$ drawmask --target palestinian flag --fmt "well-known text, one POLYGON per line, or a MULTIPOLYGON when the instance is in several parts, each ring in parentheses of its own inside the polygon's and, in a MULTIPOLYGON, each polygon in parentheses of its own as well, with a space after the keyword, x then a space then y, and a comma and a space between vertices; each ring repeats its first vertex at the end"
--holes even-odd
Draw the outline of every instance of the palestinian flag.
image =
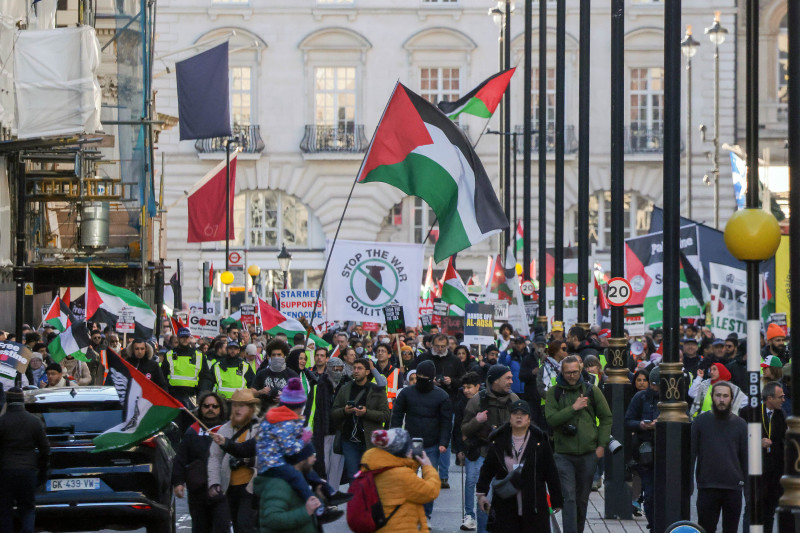
POLYGON ((440 230, 439 239, 435 246, 434 259, 437 263, 501 231, 509 225, 481 162, 461 129, 431 104, 398 82, 379 123, 356 180, 362 183, 381 182, 390 184, 406 193, 423 199, 436 214, 440 230))
MULTIPOLYGON (((298 333, 302 333, 306 336, 306 329, 300 322, 295 319, 284 316, 281 312, 268 304, 265 300, 258 298, 259 310, 259 314, 263 331, 273 336, 282 333, 287 336, 290 345, 293 345, 293 337, 298 333)), ((325 347, 330 350, 332 346, 321 338, 311 332, 307 338, 314 341, 316 347, 325 347)))
POLYGON ((498 287, 498 299, 509 301, 509 311, 508 320, 521 335, 528 336, 530 332, 522 295, 520 287, 520 280, 516 273, 516 262, 513 252, 513 247, 510 243, 506 252, 505 268, 502 273, 503 278, 498 287))
POLYGON ((438 108, 453 121, 462 113, 474 115, 483 118, 490 118, 499 104, 514 73, 515 67, 496 74, 487 79, 459 100, 452 102, 443 101, 438 103, 438 108))
POLYGON ((53 301, 44 318, 44 323, 49 325, 61 332, 65 331, 76 319, 65 302, 58 296, 56 296, 53 301))
POLYGON ((453 266, 451 257, 448 261, 447 269, 446 269, 442 286, 442 300, 449 304, 448 315, 464 316, 466 305, 471 302, 468 296, 466 288, 457 272, 453 266))
POLYGON ((51 341, 48 345, 47 351, 54 360, 54 361, 59 362, 67 356, 71 356, 77 359, 88 362, 90 360, 86 357, 86 353, 91 344, 90 336, 85 321, 80 321, 73 324, 51 341))
MULTIPOLYGON (((602 273, 595 271, 593 274, 594 286, 598 296, 598 304, 601 310, 604 311, 610 309, 610 305, 608 301, 604 287, 602 287, 597 277, 602 275, 602 273)), ((602 285, 606 285, 605 280, 602 285)))
POLYGON ((522 221, 518 220, 516 231, 516 251, 522 251, 524 248, 524 235, 522 221))
POLYGON ((175 419, 184 406, 123 359, 116 353, 109 349, 107 353, 108 374, 105 384, 114 386, 119 396, 125 418, 122 423, 109 429, 92 440, 95 446, 94 452, 122 449, 131 447, 159 432, 175 419))
POLYGON ((149 339, 153 334, 153 329, 157 317, 148 304, 131 291, 113 285, 102 280, 87 268, 86 283, 86 320, 114 325, 124 308, 134 313, 135 327, 134 338, 149 339))

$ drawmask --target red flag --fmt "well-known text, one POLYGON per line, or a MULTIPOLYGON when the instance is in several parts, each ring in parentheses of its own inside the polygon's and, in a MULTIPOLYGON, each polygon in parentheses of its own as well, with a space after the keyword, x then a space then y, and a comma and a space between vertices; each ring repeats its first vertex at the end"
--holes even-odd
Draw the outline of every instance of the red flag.
MULTIPOLYGON (((193 187, 192 191, 188 198, 188 233, 187 242, 198 242, 221 241, 226 239, 225 222, 225 203, 226 173, 225 162, 223 161, 213 169, 193 187)), ((237 157, 233 156, 230 161, 230 213, 229 222, 230 238, 234 239, 234 230, 233 211, 237 157)))
POLYGON ((597 279, 596 275, 593 275, 594 281, 594 286, 598 293, 599 305, 602 311, 609 310, 610 306, 605 293, 603 289, 600 285, 597 279))
POLYGON ((71 302, 70 287, 67 287, 65 292, 61 299, 64 304, 68 307, 70 306, 71 302))

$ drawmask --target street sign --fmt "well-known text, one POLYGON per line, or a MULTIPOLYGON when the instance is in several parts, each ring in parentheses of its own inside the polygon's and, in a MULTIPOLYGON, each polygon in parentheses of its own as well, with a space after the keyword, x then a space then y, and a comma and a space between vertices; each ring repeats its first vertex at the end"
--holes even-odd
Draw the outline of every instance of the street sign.
POLYGON ((31 282, 25 282, 24 287, 24 295, 27 296, 33 296, 34 294, 34 284, 31 282))
POLYGON ((229 266, 241 266, 242 264, 243 258, 241 253, 237 251, 233 251, 229 253, 228 258, 229 262, 229 266))
POLYGON ((617 306, 623 306, 631 299, 633 292, 630 283, 625 279, 620 277, 616 277, 608 280, 607 299, 610 305, 617 306))
POLYGON ((520 286, 521 291, 523 295, 528 296, 529 296, 533 295, 535 291, 535 287, 533 283, 534 282, 527 280, 529 281, 524 281, 520 286))

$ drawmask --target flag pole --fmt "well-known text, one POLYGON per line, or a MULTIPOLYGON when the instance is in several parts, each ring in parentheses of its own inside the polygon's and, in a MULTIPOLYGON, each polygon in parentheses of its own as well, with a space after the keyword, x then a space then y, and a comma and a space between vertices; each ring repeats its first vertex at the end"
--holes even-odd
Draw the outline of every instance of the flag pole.
POLYGON ((225 270, 229 271, 230 239, 230 208, 231 210, 230 201, 230 150, 231 136, 226 141, 225 145, 226 151, 226 210, 225 219, 226 223, 225 234, 225 270))
MULTIPOLYGON (((307 345, 309 337, 309 330, 313 332, 313 325, 317 309, 332 255, 339 235, 343 220, 362 170, 369 156, 378 128, 377 126, 371 140, 367 151, 358 172, 357 172, 352 184, 344 207, 328 254, 317 294, 304 341, 304 345, 307 345)), ((379 127, 392 100, 391 96, 384 109, 378 122, 379 127)), ((393 96, 400 84, 398 80, 392 91, 393 96)))
POLYGON ((198 422, 203 429, 208 432, 212 431, 194 414, 194 413, 185 406, 181 408, 190 415, 194 420, 198 422))

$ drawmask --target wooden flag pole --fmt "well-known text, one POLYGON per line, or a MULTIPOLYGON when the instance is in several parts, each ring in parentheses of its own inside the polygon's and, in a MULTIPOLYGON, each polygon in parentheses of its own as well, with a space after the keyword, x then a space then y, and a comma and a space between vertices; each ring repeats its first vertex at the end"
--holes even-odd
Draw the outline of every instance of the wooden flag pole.
POLYGON ((206 431, 208 432, 212 431, 193 413, 193 412, 186 407, 184 405, 183 410, 186 412, 206 431))

